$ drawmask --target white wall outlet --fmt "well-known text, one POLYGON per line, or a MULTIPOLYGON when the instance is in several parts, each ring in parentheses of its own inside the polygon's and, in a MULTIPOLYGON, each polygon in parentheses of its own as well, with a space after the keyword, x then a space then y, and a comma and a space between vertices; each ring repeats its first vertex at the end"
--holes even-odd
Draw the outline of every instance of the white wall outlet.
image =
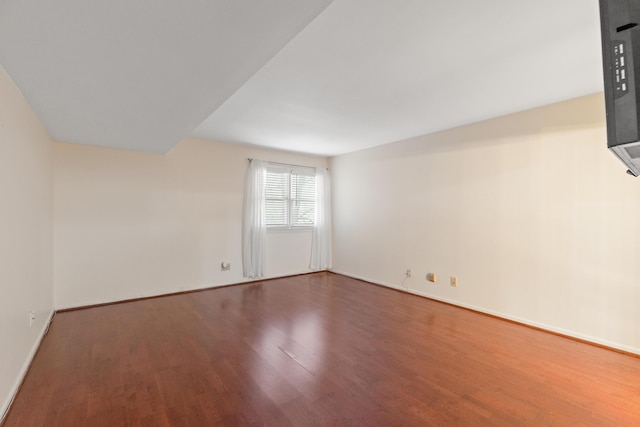
POLYGON ((406 277, 408 278, 411 278, 412 277, 412 273, 411 269, 407 269, 405 275, 406 273, 406 277))
POLYGON ((31 327, 35 321, 36 319, 36 317, 34 311, 30 311, 29 314, 29 326, 31 327))
POLYGON ((450 285, 453 287, 457 287, 458 283, 457 277, 453 276, 451 276, 450 279, 450 285))
POLYGON ((435 283, 437 282, 437 275, 434 273, 428 273, 426 277, 428 281, 435 283))
POLYGON ((221 271, 229 271, 231 268, 231 264, 228 262, 223 261, 221 264, 221 271))

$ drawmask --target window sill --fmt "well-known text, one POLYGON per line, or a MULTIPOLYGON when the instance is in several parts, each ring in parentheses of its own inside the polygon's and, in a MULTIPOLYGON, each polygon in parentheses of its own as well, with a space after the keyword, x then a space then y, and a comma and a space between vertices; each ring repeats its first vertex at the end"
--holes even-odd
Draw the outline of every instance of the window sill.
POLYGON ((313 230, 314 229, 313 225, 308 227, 267 227, 267 233, 282 233, 309 232, 313 230))

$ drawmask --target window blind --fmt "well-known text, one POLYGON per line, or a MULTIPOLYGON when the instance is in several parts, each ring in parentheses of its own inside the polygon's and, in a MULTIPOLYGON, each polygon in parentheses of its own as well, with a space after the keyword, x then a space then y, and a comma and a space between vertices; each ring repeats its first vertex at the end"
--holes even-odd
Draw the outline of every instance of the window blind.
POLYGON ((309 168, 268 163, 266 175, 266 222, 268 227, 292 228, 299 227, 314 227, 315 217, 316 193, 315 168, 309 168))

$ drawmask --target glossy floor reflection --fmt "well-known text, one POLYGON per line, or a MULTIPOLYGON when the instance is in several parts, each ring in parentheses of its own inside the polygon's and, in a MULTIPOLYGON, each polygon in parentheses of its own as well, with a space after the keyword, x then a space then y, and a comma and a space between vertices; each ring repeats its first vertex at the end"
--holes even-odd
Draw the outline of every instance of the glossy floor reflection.
POLYGON ((4 426, 227 426, 399 425, 403 426, 444 425, 640 425, 640 359, 635 358, 436 302, 329 273, 314 274, 57 314, 4 426))

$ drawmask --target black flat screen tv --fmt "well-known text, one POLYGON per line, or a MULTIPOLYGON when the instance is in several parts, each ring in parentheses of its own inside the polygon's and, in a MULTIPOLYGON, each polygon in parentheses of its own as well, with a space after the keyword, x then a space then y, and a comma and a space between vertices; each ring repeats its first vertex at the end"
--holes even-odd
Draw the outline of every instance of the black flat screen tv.
POLYGON ((607 140, 608 148, 620 158, 628 168, 628 173, 634 176, 640 175, 640 76, 640 58, 640 0, 600 0, 600 19, 601 23, 605 102, 606 106, 607 140))

